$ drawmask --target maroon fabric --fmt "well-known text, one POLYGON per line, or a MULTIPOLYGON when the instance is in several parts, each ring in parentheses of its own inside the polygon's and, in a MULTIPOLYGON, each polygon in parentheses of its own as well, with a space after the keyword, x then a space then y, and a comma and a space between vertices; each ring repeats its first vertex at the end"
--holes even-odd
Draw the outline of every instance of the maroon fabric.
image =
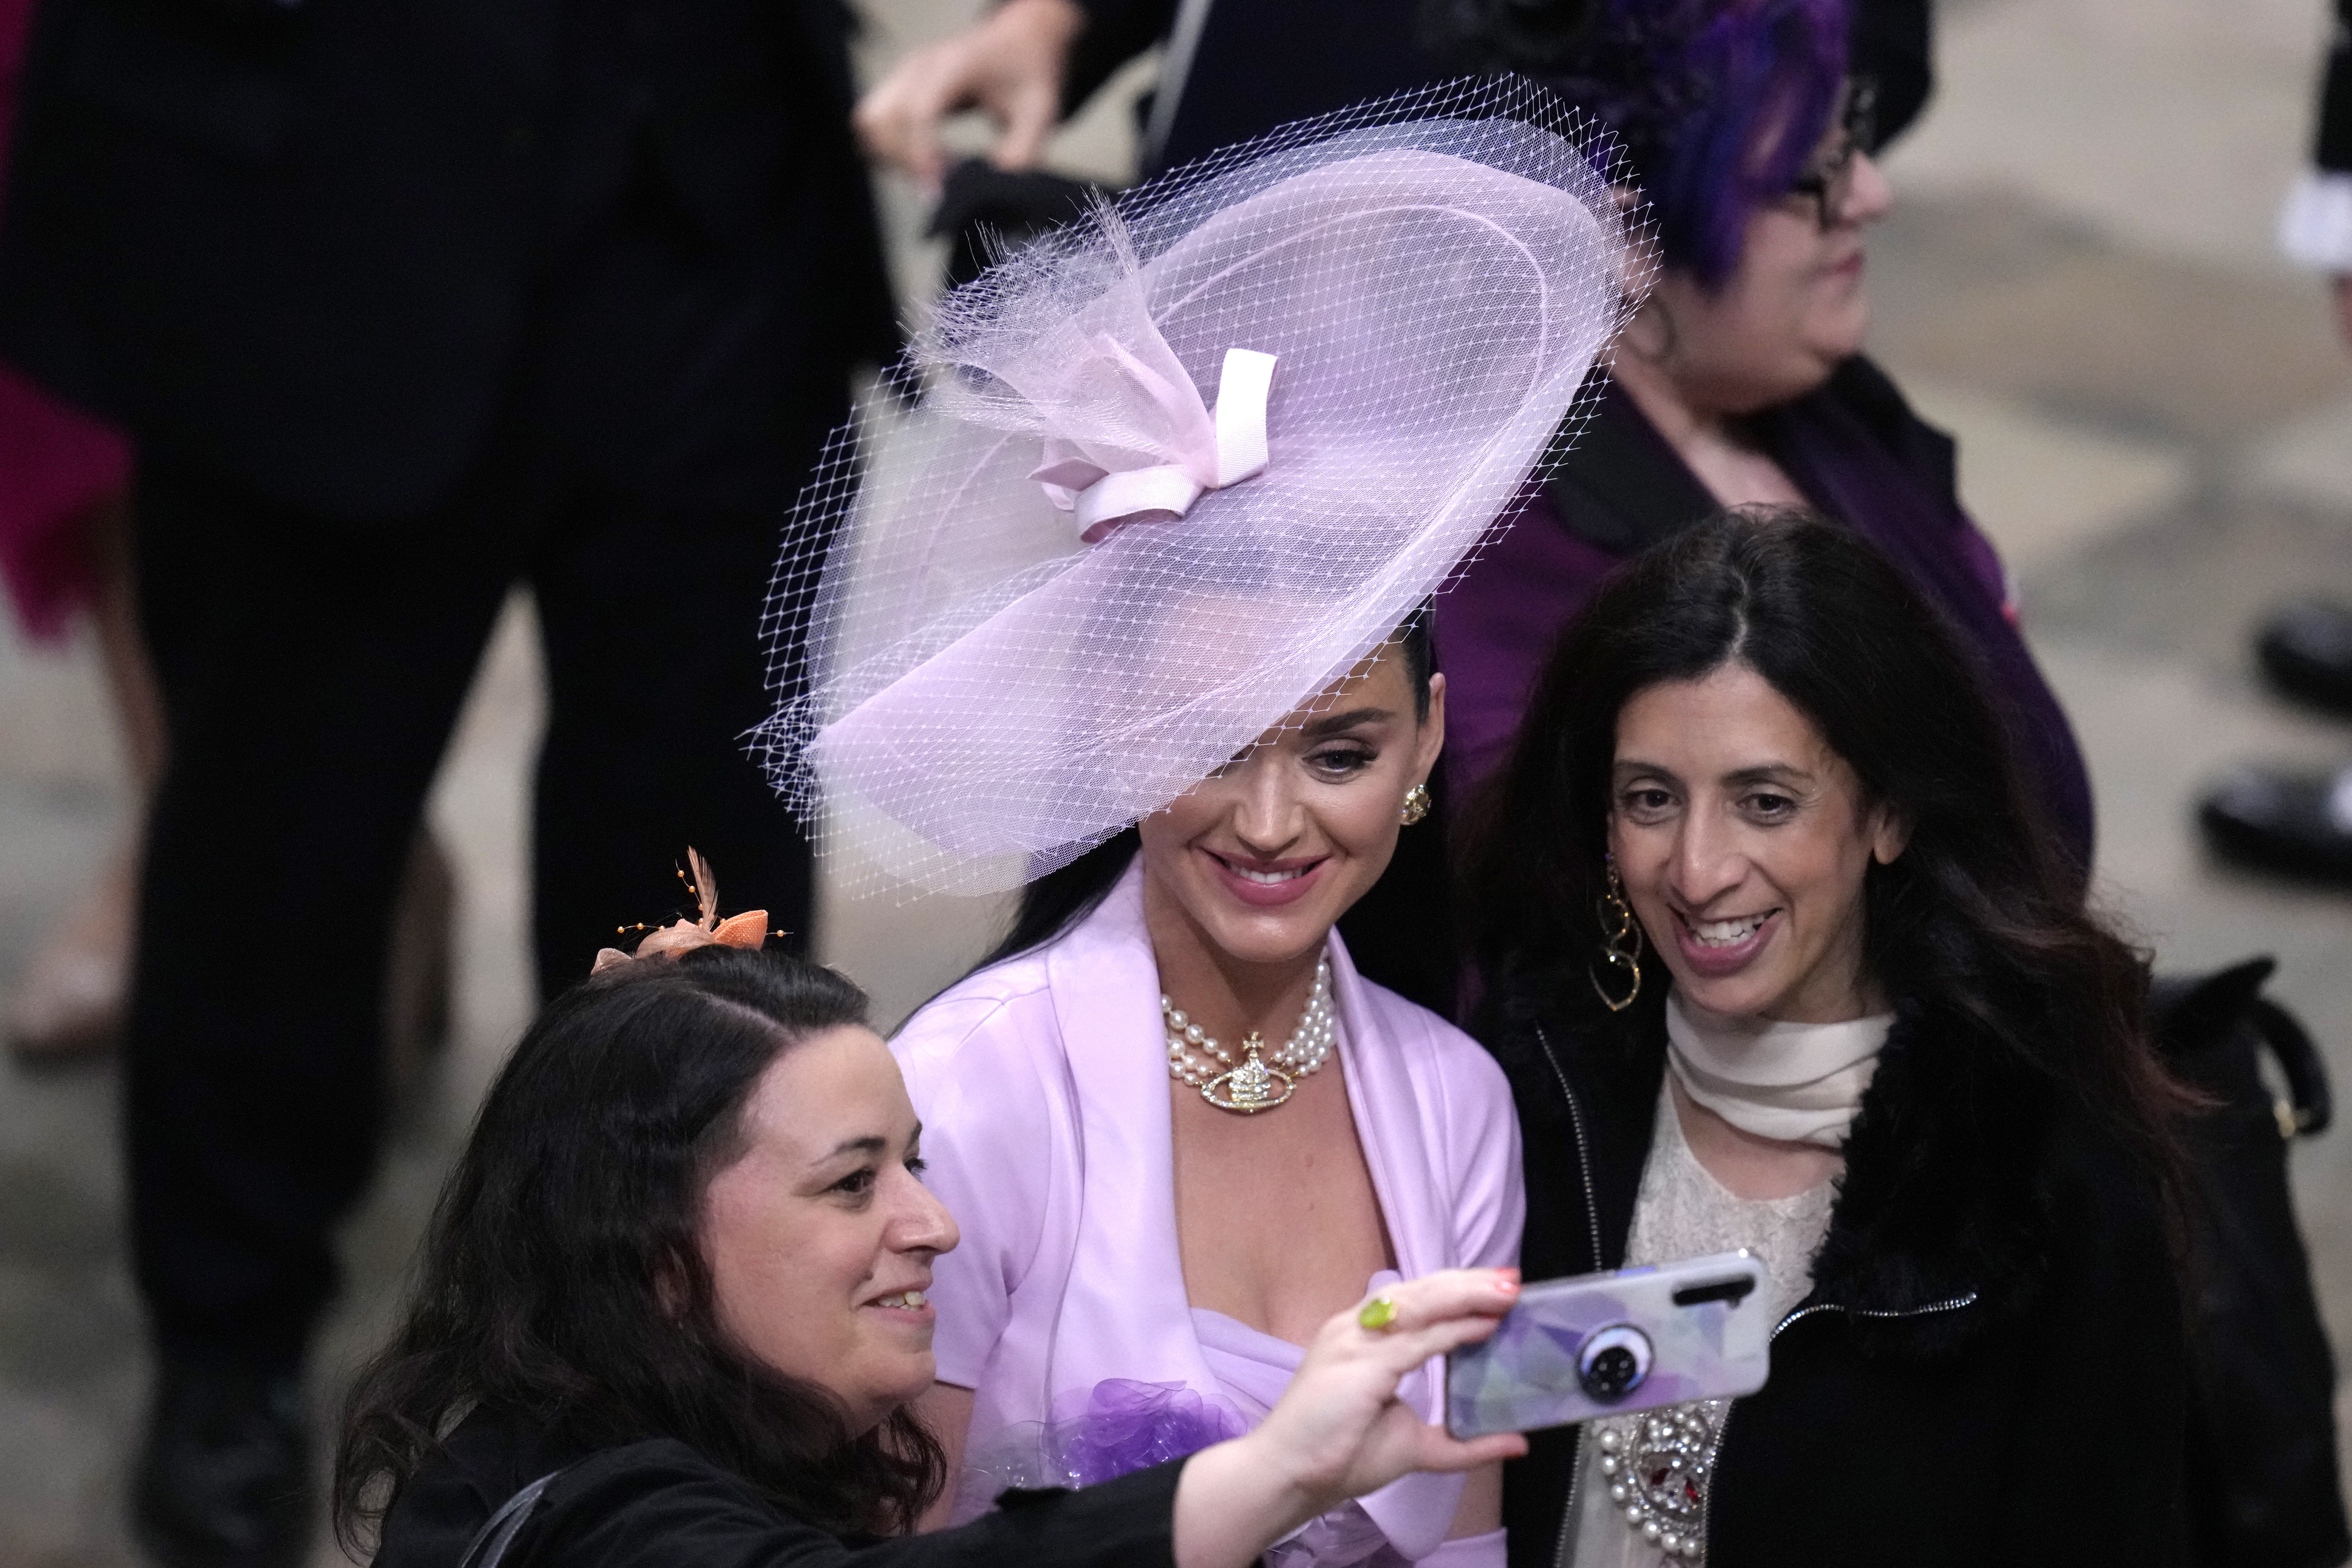
MULTIPOLYGON (((2040 802, 2078 868, 2088 870, 2094 847, 2094 801, 2087 770, 2068 720, 2024 641, 2004 570, 1992 545, 1962 510, 1948 472, 1941 484, 1928 485, 1854 403, 1833 395, 1818 394, 1768 416, 1762 433, 1768 447, 1815 507, 1872 538, 1926 590, 1979 656, 1981 671, 2008 723, 2029 779, 2037 784, 2040 802)), ((1905 435, 1931 434, 1906 411, 1905 435)), ((1947 461, 1950 445, 1936 438, 1947 461)))
MULTIPOLYGON (((60 637, 73 611, 89 597, 93 569, 78 526, 91 507, 122 492, 130 481, 131 448, 114 429, 58 404, 5 364, 0 364, 0 572, 26 633, 38 641, 60 637)), ((18 73, 32 11, 32 0, 0 0, 0 195, 4 195, 7 135, 16 113, 18 73)))
POLYGON ((1445 766, 1456 799, 1468 799, 1471 787, 1497 770, 1508 755, 1536 680, 1558 636, 1580 612, 1619 558, 1578 537, 1566 527, 1546 491, 1532 496, 1466 574, 1437 599, 1434 625, 1439 663, 1447 677, 1445 766))

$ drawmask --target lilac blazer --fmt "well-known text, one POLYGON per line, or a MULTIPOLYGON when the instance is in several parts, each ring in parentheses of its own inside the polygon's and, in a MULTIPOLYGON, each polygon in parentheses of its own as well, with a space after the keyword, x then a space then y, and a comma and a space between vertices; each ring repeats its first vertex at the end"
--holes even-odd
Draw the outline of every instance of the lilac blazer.
MULTIPOLYGON (((935 1266, 939 1378, 975 1394, 959 1516, 985 1506, 997 1486, 1097 1480, 1244 1431, 1263 1407, 1219 1377, 1185 1292, 1176 1231, 1170 1091, 1157 973, 1144 921, 1139 864, 1088 918, 1052 943, 971 976, 916 1013, 892 1042, 922 1125, 928 1182, 957 1217, 963 1240, 935 1266)), ((1342 1061, 1357 1131, 1402 1275, 1516 1262, 1524 1211, 1517 1122, 1505 1077, 1480 1046, 1433 1015, 1358 976, 1336 931, 1329 948, 1342 1061)), ((1362 1500, 1361 1508, 1401 1557, 1418 1561, 1444 1541, 1460 1497, 1461 1477, 1411 1476, 1362 1500)), ((1429 1420, 1440 1418, 1443 1365, 1434 1362, 1405 1381, 1404 1397, 1429 1420)))

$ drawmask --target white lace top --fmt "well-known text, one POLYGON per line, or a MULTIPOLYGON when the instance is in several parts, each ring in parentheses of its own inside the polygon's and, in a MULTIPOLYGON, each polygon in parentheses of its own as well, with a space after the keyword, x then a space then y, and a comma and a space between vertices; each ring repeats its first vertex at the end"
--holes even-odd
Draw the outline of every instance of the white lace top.
MULTIPOLYGON (((1629 1266, 1748 1248, 1764 1263, 1768 1280, 1758 1305, 1775 1323, 1809 1293, 1811 1261, 1826 1233, 1835 1190, 1826 1182, 1796 1196, 1752 1201, 1735 1196, 1701 1166, 1685 1139, 1669 1082, 1661 1084, 1651 1151, 1639 1188, 1626 1258, 1629 1266)), ((1587 1423, 1568 1560, 1576 1568, 1655 1568, 1697 1561, 1691 1555, 1672 1556, 1631 1526, 1609 1496, 1612 1479, 1601 1471, 1603 1431, 1628 1433, 1647 1417, 1636 1415, 1587 1423)), ((1695 1408, 1712 1424, 1728 1401, 1704 1401, 1695 1408)))

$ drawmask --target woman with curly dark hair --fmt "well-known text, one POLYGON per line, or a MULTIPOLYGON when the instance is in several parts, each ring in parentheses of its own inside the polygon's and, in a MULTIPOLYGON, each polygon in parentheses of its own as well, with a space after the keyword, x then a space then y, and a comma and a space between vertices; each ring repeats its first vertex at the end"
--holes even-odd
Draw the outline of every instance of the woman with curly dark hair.
POLYGON ((1506 1477, 1514 1563, 1627 1564, 2169 1563, 2184 1560, 2187 1357, 2175 1272, 2176 1090, 2143 1040, 2144 961, 2083 909, 2075 868, 2021 770, 1977 659, 1906 574, 1852 531, 1790 510, 1721 514, 1632 563, 1605 584, 1552 657, 1479 834, 1469 907, 1486 985, 1480 1031, 1511 1075, 1527 1150, 1526 1272, 1535 1279, 1748 1247, 1768 1265, 1772 1374, 1760 1394, 1542 1434, 1506 1477))
POLYGON ((1415 1468, 1469 1468, 1521 1450, 1517 1437, 1456 1444, 1395 1400, 1397 1379, 1432 1355, 1483 1336, 1514 1297, 1508 1271, 1455 1271, 1391 1287, 1377 1319, 1352 1310, 1324 1325, 1288 1394, 1252 1435, 1079 1492, 1032 1491, 961 1530, 898 1540, 943 1484, 942 1452, 907 1407, 933 1380, 931 1261, 957 1245, 956 1223, 919 1182, 919 1126, 889 1051, 867 1026, 866 996, 840 975, 782 955, 740 951, 708 921, 648 938, 658 955, 614 963, 550 1005, 501 1073, 441 1201, 403 1325, 354 1389, 336 1468, 336 1523, 347 1546, 381 1523, 378 1568, 476 1568, 492 1555, 538 1567, 661 1563, 1159 1564, 1237 1568, 1306 1520, 1415 1468))

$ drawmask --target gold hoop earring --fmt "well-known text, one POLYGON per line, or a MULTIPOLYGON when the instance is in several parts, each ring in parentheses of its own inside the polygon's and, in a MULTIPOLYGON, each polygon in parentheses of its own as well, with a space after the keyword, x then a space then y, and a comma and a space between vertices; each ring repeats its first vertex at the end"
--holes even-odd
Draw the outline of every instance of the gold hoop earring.
POLYGON ((1588 964, 1588 976, 1598 996, 1612 1012, 1621 1012, 1631 1005, 1640 994, 1643 977, 1638 961, 1643 950, 1641 928, 1626 900, 1618 870, 1612 857, 1607 860, 1608 886, 1596 901, 1596 911, 1601 931, 1601 955, 1588 964), (1613 970, 1631 983, 1622 999, 1612 995, 1602 979, 1602 970, 1613 970))
POLYGON ((1428 815, 1433 804, 1431 794, 1423 784, 1415 784, 1406 792, 1400 813, 1401 823, 1408 826, 1417 824, 1428 815))

